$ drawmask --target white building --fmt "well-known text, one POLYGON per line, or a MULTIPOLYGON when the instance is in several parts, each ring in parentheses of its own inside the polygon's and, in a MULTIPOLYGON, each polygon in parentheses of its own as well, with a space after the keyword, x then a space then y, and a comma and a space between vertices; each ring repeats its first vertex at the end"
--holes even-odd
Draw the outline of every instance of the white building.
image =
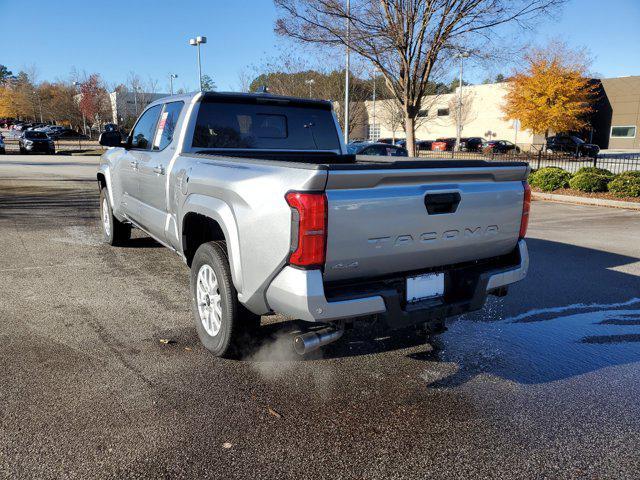
MULTIPOLYGON (((534 135, 530 130, 516 131, 515 124, 512 120, 505 120, 502 108, 507 90, 507 83, 462 86, 462 112, 460 116, 462 121, 462 137, 482 137, 486 139, 508 140, 526 148, 534 144, 544 144, 544 135, 534 135)), ((420 114, 416 120, 416 140, 434 140, 438 138, 456 137, 456 129, 458 113, 459 90, 453 93, 425 97, 420 114)), ((389 100, 377 100, 375 107, 375 132, 373 127, 374 109, 372 100, 365 102, 369 125, 352 134, 353 138, 365 138, 374 140, 380 138, 406 138, 396 102, 389 100)))
POLYGON ((117 90, 109 93, 109 98, 112 114, 112 123, 119 124, 127 123, 128 120, 137 118, 147 105, 158 99, 169 96, 169 93, 158 93, 134 92, 117 90))

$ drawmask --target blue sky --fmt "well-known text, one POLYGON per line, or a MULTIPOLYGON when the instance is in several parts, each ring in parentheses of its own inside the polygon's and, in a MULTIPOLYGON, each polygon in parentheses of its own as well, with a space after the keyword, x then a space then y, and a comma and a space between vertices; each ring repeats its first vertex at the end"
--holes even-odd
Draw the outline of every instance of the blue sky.
MULTIPOLYGON (((129 72, 134 71, 144 80, 151 78, 158 79, 160 91, 168 91, 168 72, 178 73, 177 88, 194 89, 197 83, 195 48, 188 45, 189 36, 206 35, 209 42, 202 48, 203 72, 211 75, 221 90, 236 90, 239 85, 238 75, 241 70, 257 65, 289 48, 272 30, 277 13, 271 0, 246 0, 233 2, 218 0, 183 0, 179 1, 141 0, 78 1, 74 0, 29 2, 29 9, 20 0, 0 0, 0 28, 4 42, 0 62, 15 72, 26 67, 35 66, 40 80, 66 78, 73 67, 88 73, 99 72, 108 83, 124 82, 129 72)), ((640 74, 640 0, 571 0, 555 19, 543 19, 529 37, 530 41, 542 43, 550 39, 564 39, 572 46, 586 46, 594 58, 592 70, 606 77, 640 74)), ((477 69, 469 73, 470 80, 480 82, 488 72, 477 69)))

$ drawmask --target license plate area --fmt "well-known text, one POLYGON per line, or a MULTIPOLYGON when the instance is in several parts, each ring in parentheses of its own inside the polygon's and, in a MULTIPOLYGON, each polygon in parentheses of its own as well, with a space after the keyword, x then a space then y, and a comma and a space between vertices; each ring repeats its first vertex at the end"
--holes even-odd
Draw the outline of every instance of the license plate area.
POLYGON ((432 299, 444 296, 444 273, 430 273, 406 278, 406 299, 407 303, 416 303, 428 299, 432 299))

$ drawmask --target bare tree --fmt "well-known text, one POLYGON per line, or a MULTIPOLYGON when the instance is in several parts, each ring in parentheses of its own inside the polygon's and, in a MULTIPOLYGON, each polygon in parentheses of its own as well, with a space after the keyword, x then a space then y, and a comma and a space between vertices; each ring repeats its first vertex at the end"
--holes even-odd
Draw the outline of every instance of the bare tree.
POLYGON ((245 92, 245 93, 250 91, 251 79, 251 75, 247 69, 243 69, 238 72, 238 88, 240 92, 245 92))
POLYGON ((450 114, 448 118, 453 126, 460 126, 461 135, 465 126, 477 118, 477 116, 473 108, 473 103, 475 98, 475 94, 467 90, 463 89, 462 95, 459 92, 450 98, 448 106, 450 114))
POLYGON ((395 98, 392 98, 378 101, 378 110, 380 114, 376 121, 392 132, 392 138, 395 143, 396 137, 396 132, 401 129, 403 129, 404 121, 404 113, 401 103, 395 98))
POLYGON ((367 60, 385 77, 388 87, 403 107, 409 153, 414 155, 415 120, 422 107, 422 101, 433 73, 449 58, 451 53, 462 49, 480 51, 495 38, 496 28, 509 23, 525 27, 536 18, 563 4, 566 0, 350 0, 351 7, 348 12, 345 0, 273 0, 283 15, 276 21, 276 31, 280 34, 307 43, 331 47, 346 46, 358 55, 367 60))

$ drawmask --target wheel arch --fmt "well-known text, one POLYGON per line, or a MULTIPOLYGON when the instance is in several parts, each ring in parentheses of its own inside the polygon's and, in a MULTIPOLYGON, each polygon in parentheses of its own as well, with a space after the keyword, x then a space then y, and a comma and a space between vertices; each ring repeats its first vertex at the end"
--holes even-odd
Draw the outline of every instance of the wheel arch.
POLYGON ((211 241, 225 241, 233 283, 238 293, 242 293, 242 274, 238 231, 234 216, 229 206, 221 200, 197 194, 191 194, 184 204, 179 226, 181 250, 186 262, 190 266, 196 250, 203 243, 211 241))
POLYGON ((101 165, 96 175, 97 180, 99 189, 106 188, 110 204, 112 209, 114 208, 114 204, 113 193, 111 186, 111 178, 109 168, 105 165, 101 165))

